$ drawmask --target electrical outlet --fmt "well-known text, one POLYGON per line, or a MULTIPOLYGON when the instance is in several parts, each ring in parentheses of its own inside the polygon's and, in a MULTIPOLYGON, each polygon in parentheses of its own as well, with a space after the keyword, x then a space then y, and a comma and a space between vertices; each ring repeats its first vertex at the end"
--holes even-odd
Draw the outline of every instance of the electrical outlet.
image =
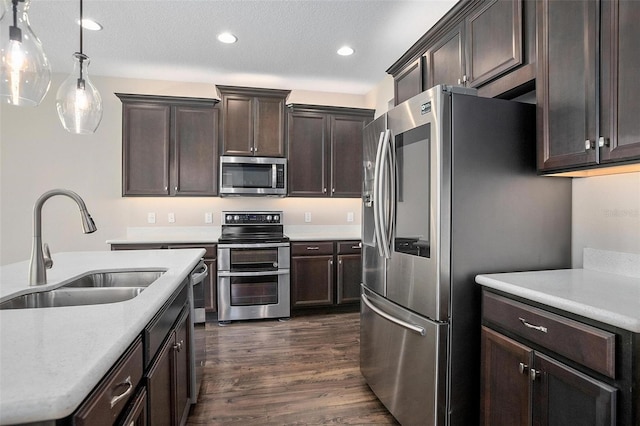
POLYGON ((353 222, 354 220, 354 213, 352 212, 348 212, 347 215, 347 222, 353 222))
POLYGON ((311 222, 311 212, 305 212, 304 215, 304 221, 308 223, 311 222))
POLYGON ((156 217, 155 213, 151 212, 149 212, 147 218, 147 222, 151 224, 157 223, 156 222, 156 217))
POLYGON ((204 222, 208 224, 211 224, 212 222, 212 213, 210 212, 206 212, 204 218, 204 222))
POLYGON ((168 222, 171 223, 175 223, 175 214, 173 213, 168 213, 168 222))

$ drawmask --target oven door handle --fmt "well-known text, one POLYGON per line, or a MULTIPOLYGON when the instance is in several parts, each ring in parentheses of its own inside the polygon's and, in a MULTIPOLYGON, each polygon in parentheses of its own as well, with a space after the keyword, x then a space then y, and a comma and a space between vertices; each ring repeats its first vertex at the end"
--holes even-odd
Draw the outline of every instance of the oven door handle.
POLYGON ((269 243, 232 243, 230 244, 226 243, 222 244, 218 244, 218 249, 223 249, 244 248, 270 248, 283 247, 287 247, 291 244, 287 242, 277 243, 271 242, 269 243))
POLYGON ((258 276, 262 276, 285 275, 290 273, 289 269, 280 269, 273 271, 258 271, 242 272, 222 271, 218 271, 218 277, 241 277, 258 276))

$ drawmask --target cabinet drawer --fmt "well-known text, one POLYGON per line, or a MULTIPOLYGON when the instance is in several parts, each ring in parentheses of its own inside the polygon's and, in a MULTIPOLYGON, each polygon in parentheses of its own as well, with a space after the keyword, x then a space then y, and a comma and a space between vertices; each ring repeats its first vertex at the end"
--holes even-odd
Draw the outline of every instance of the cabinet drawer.
POLYGON ((612 378, 615 378, 615 334, 518 302, 484 291, 482 308, 483 319, 567 358, 612 378))
POLYGON ((167 247, 170 249, 181 249, 196 248, 200 248, 205 249, 206 253, 205 252, 204 258, 209 259, 216 259, 217 253, 217 245, 193 244, 172 244, 167 247))
POLYGON ((337 254, 361 254, 361 245, 360 241, 347 241, 345 242, 337 242, 337 254))
POLYGON ((135 390, 143 375, 143 357, 142 340, 139 336, 137 340, 111 371, 100 383, 83 404, 74 417, 74 424, 80 426, 89 426, 112 425, 135 393, 135 390))
POLYGON ((333 255, 333 242, 302 242, 300 243, 291 243, 291 253, 293 256, 310 255, 333 255))

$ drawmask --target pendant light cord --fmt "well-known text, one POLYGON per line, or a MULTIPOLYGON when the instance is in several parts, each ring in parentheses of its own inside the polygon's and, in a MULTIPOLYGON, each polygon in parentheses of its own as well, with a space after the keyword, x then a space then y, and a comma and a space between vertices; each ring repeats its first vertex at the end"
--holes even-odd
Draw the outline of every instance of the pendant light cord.
POLYGON ((84 89, 85 83, 83 77, 83 63, 85 56, 83 53, 83 0, 80 0, 80 20, 79 24, 80 30, 80 38, 79 36, 80 44, 80 50, 78 58, 80 65, 79 74, 79 78, 77 84, 78 89, 84 89))
POLYGON ((9 29, 10 40, 19 41, 17 42, 22 42, 22 30, 18 26, 17 11, 17 7, 19 0, 12 0, 13 24, 9 29))

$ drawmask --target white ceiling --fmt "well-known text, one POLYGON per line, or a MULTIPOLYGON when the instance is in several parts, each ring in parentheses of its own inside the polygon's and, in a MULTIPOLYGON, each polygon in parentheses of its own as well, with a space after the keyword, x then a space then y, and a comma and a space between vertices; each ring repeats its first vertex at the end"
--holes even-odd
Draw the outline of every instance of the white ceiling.
MULTIPOLYGON (((84 0, 84 16, 93 18, 105 26, 101 32, 84 31, 84 52, 91 58, 90 75, 181 81, 360 94, 365 94, 383 79, 388 68, 455 4, 456 0, 84 0), (229 30, 240 39, 234 45, 224 45, 216 40, 216 34, 229 30), (355 54, 349 57, 338 56, 335 51, 346 43, 355 49, 355 54)), ((54 72, 70 73, 72 69, 71 55, 79 49, 79 30, 75 22, 79 15, 79 0, 32 0, 29 14, 32 28, 42 42, 54 72)))

